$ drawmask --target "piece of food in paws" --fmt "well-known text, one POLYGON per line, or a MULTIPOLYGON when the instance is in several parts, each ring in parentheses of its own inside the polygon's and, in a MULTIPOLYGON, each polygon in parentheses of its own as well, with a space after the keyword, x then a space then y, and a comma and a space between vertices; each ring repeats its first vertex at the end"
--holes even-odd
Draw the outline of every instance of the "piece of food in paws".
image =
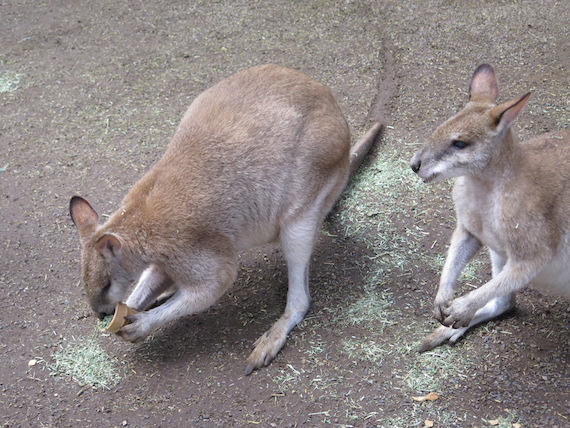
POLYGON ((114 315, 112 319, 109 324, 105 328, 105 330, 114 333, 116 333, 120 328, 129 323, 129 322, 125 317, 139 313, 136 310, 129 307, 123 303, 119 302, 116 306, 114 315))

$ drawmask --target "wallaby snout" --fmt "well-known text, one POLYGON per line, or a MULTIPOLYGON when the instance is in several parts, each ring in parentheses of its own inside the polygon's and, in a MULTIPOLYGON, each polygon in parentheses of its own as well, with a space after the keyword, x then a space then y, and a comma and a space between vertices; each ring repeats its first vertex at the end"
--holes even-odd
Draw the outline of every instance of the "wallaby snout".
POLYGON ((418 173, 421 167, 421 160, 417 158, 414 156, 411 161, 410 164, 411 168, 414 173, 418 173))
POLYGON ((516 292, 529 285, 570 298, 570 189, 567 185, 570 180, 570 131, 546 134, 520 144, 512 131, 512 125, 529 98, 530 93, 501 104, 495 104, 498 93, 498 85, 494 70, 490 65, 483 64, 474 71, 469 87, 469 102, 461 111, 438 127, 411 160, 411 167, 425 182, 447 178, 456 178, 453 195, 457 217, 457 225, 452 237, 434 305, 434 317, 443 325, 424 340, 420 350, 428 350, 448 340, 456 341, 472 326, 498 316, 514 307, 516 292), (493 273, 493 279, 465 296, 455 297, 456 281, 462 269, 484 245, 489 249, 493 273))
POLYGON ((415 173, 426 183, 443 179, 444 177, 439 176, 436 170, 435 170, 429 166, 435 164, 424 157, 424 152, 423 148, 416 152, 413 156, 410 161, 410 166, 413 172, 415 173))

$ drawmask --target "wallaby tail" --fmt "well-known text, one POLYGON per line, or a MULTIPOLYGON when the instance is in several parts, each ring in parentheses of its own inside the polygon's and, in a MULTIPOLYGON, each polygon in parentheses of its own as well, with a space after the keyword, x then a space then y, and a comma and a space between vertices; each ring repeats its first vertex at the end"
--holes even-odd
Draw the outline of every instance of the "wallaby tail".
POLYGON ((350 148, 350 162, 349 177, 353 177, 356 172, 379 135, 383 127, 383 125, 378 121, 372 125, 372 127, 350 148))

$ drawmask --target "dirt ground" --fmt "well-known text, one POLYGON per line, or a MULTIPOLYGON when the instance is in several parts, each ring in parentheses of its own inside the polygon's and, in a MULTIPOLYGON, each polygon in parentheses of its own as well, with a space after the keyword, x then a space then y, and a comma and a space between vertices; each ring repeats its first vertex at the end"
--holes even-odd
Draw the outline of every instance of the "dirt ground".
MULTIPOLYGON (((501 101, 534 92, 516 127, 521 138, 570 126, 570 2, 550 0, 212 1, 36 1, 0 2, 0 288, 0 421, 7 427, 194 427, 233 426, 292 427, 303 426, 570 427, 570 314, 568 303, 530 291, 522 292, 515 312, 475 330, 455 346, 444 346, 425 356, 414 351, 420 341, 435 325, 430 311, 441 264, 430 263, 444 255, 454 222, 448 183, 424 190, 405 164, 414 150, 436 125, 465 103, 469 76, 479 63, 490 62, 498 72, 501 101), (242 374, 251 345, 280 315, 286 298, 286 270, 278 249, 267 247, 244 254, 238 279, 232 290, 207 312, 171 323, 139 346, 99 332, 80 285, 79 239, 68 215, 69 197, 78 194, 88 198, 100 213, 111 213, 134 182, 161 156, 186 107, 197 94, 235 71, 260 63, 277 63, 302 70, 332 88, 357 138, 371 125, 378 104, 387 126, 365 169, 384 178, 394 164, 411 185, 375 186, 363 199, 364 213, 359 214, 359 204, 342 203, 325 224, 312 263, 311 286, 314 304, 305 321, 291 333, 286 345, 272 364, 247 377, 242 374), (116 380, 106 387, 92 387, 54 370, 58 349, 94 336, 117 370, 116 380), (436 392, 438 400, 421 402, 412 398, 436 392)), ((478 285, 490 276, 488 264, 483 254, 473 281, 478 285)), ((365 172, 348 191, 356 195, 366 183, 365 172)))

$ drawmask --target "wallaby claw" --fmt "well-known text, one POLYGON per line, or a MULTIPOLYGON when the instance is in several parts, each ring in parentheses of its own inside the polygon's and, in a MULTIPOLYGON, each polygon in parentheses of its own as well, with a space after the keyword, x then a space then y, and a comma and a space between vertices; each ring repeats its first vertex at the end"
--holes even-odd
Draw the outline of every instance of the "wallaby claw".
POLYGON ((244 372, 245 376, 249 376, 254 370, 254 369, 253 365, 249 364, 247 364, 244 372))

